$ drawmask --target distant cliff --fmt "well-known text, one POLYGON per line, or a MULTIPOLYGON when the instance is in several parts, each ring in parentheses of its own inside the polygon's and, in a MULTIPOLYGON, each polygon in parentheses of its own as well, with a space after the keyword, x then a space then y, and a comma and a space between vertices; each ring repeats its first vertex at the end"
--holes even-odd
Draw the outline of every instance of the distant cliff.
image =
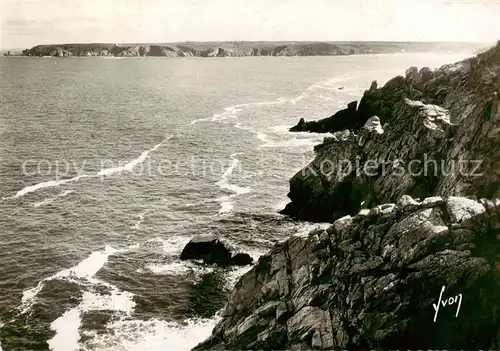
POLYGON ((459 50, 466 51, 476 50, 485 44, 463 43, 422 43, 400 42, 184 42, 182 43, 154 44, 110 44, 102 43, 38 45, 23 51, 21 56, 50 56, 57 57, 80 56, 104 56, 127 57, 155 56, 172 57, 230 57, 253 56, 326 56, 407 52, 436 51, 455 51, 459 50))

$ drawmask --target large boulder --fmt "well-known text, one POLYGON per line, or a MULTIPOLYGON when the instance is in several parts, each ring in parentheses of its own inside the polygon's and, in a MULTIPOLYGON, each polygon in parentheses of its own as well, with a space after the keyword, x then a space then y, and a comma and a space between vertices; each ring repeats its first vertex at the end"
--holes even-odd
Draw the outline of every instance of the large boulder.
POLYGON ((478 200, 459 197, 434 197, 418 201, 404 195, 396 204, 381 205, 354 216, 342 217, 326 230, 317 230, 305 235, 296 235, 273 247, 269 253, 261 257, 255 267, 241 278, 231 295, 210 338, 197 346, 194 350, 257 350, 408 349, 498 349, 500 345, 500 228, 500 201, 478 200))
POLYGON ((224 266, 233 265, 245 265, 254 263, 252 257, 245 253, 238 253, 235 248, 226 241, 212 235, 200 235, 191 239, 186 245, 182 251, 180 257, 181 260, 203 260, 204 263, 211 264, 216 264, 224 266))

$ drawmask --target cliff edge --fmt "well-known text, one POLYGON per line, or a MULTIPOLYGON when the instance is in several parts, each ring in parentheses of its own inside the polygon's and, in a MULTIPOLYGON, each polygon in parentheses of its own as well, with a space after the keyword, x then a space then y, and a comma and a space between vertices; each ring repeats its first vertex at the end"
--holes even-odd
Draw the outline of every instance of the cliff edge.
POLYGON ((355 115, 363 120, 362 126, 339 131, 316 147, 316 159, 291 179, 289 195, 292 201, 284 211, 299 218, 333 222, 330 228, 292 237, 272 248, 236 285, 211 336, 192 350, 261 349, 320 350, 343 349, 500 349, 500 207, 500 112, 497 94, 500 84, 500 41, 496 47, 475 57, 435 70, 410 68, 404 77, 396 77, 379 89, 375 84, 364 94, 355 115), (421 160, 420 168, 411 170, 404 167, 413 160, 421 160), (428 167, 423 174, 424 156, 428 167), (358 164, 358 171, 349 167, 358 164))
POLYGON ((379 89, 375 83, 364 94, 356 111, 351 107, 332 116, 329 121, 321 123, 323 131, 333 132, 335 137, 325 138, 323 143, 315 147, 316 153, 315 159, 291 179, 289 197, 291 201, 282 212, 300 219, 315 221, 332 221, 348 214, 353 215, 363 208, 368 208, 384 203, 396 202, 403 194, 419 198, 438 195, 446 196, 471 195, 488 198, 500 197, 500 114, 498 93, 500 89, 500 42, 495 47, 475 57, 453 64, 446 65, 434 71, 427 68, 418 69, 414 67, 407 70, 406 75, 393 78, 379 89))
POLYGON ((197 346, 193 350, 272 350, 391 349, 498 349, 500 345, 500 300, 497 295, 500 288, 500 201, 477 201, 458 197, 426 199, 419 203, 407 195, 396 204, 384 205, 353 217, 347 216, 337 220, 328 230, 318 230, 303 236, 295 236, 276 246, 267 254, 261 257, 255 267, 238 282, 210 338, 197 346))

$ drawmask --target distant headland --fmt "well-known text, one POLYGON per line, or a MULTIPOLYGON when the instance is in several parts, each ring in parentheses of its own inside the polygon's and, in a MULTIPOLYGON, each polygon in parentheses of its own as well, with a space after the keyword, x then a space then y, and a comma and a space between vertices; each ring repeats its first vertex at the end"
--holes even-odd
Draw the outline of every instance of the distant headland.
POLYGON ((148 44, 143 43, 129 44, 94 43, 38 45, 15 54, 11 52, 4 53, 5 56, 24 56, 41 57, 48 56, 52 57, 91 56, 138 57, 148 56, 165 57, 232 57, 255 56, 325 56, 375 54, 407 52, 454 52, 458 51, 475 52, 485 47, 485 43, 429 42, 363 42, 359 41, 345 42, 299 42, 287 41, 279 42, 251 41, 233 41, 231 42, 191 42, 148 44))

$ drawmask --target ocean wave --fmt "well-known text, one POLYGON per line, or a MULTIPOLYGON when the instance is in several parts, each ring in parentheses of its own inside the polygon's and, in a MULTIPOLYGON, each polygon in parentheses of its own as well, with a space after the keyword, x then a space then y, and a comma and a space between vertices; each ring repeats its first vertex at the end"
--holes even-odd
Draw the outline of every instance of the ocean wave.
POLYGON ((13 199, 18 198, 27 194, 37 191, 37 190, 51 187, 55 187, 72 182, 77 181, 80 179, 85 178, 92 177, 89 175, 79 175, 72 178, 56 180, 52 180, 39 183, 26 187, 20 190, 10 197, 2 198, 2 200, 13 199))
POLYGON ((137 222, 130 228, 138 230, 140 226, 144 220, 146 215, 150 210, 147 210, 139 214, 139 218, 137 222))
POLYGON ((21 310, 20 314, 26 313, 33 305, 36 301, 37 296, 47 282, 54 279, 63 279, 80 284, 85 281, 84 285, 91 291, 84 291, 79 305, 66 311, 51 323, 50 327, 55 333, 53 337, 47 341, 50 349, 54 351, 58 351, 81 350, 80 341, 80 328, 82 321, 81 315, 88 311, 101 310, 122 312, 129 316, 133 312, 135 305, 132 293, 121 291, 115 286, 104 281, 94 278, 95 274, 101 269, 108 260, 111 255, 124 252, 136 247, 135 245, 125 249, 114 249, 107 245, 104 250, 92 252, 88 257, 80 262, 75 266, 57 273, 40 281, 36 287, 23 292, 21 306, 18 308, 21 310), (108 294, 104 295, 91 290, 96 286, 104 286, 108 288, 108 294))
POLYGON ((124 171, 128 171, 129 172, 133 170, 135 166, 145 161, 151 152, 153 152, 170 140, 174 135, 170 135, 161 142, 155 145, 150 149, 143 152, 141 154, 138 158, 134 159, 126 164, 122 166, 105 169, 102 170, 97 173, 96 176, 107 176, 111 175, 115 173, 120 173, 124 171))
POLYGON ((82 321, 81 317, 85 312, 92 311, 111 311, 124 313, 129 317, 134 310, 135 304, 133 300, 133 293, 120 291, 118 288, 111 284, 95 279, 93 283, 103 285, 111 289, 110 294, 104 295, 88 291, 83 292, 82 299, 79 305, 66 311, 65 313, 51 323, 50 327, 55 333, 52 339, 47 341, 51 350, 56 351, 81 350, 80 341, 80 328, 82 321))
POLYGON ((25 290, 22 295, 21 304, 18 308, 21 315, 26 313, 34 304, 38 295, 44 287, 47 282, 56 279, 66 279, 70 281, 74 281, 78 283, 78 279, 83 279, 89 281, 105 264, 111 255, 127 251, 128 249, 119 250, 115 249, 110 246, 106 246, 104 250, 92 252, 89 256, 80 262, 75 266, 58 272, 53 275, 39 281, 35 287, 25 290))
POLYGON ((234 197, 244 194, 248 193, 252 190, 247 187, 243 187, 233 184, 229 183, 228 178, 239 163, 239 161, 236 157, 239 153, 235 153, 230 156, 231 160, 230 164, 223 174, 220 180, 216 184, 221 188, 233 192, 234 194, 218 198, 221 205, 221 209, 219 210, 219 214, 227 213, 231 211, 233 207, 232 201, 234 197))
POLYGON ((215 114, 210 117, 206 118, 202 118, 194 120, 186 125, 193 125, 198 123, 207 121, 214 122, 223 121, 228 119, 237 117, 238 113, 242 111, 242 108, 249 107, 261 106, 272 105, 277 105, 286 103, 288 100, 281 97, 272 101, 265 101, 250 103, 245 103, 223 108, 224 112, 215 114))
POLYGON ((154 318, 146 321, 140 320, 133 320, 124 318, 108 323, 106 327, 110 332, 105 334, 89 333, 92 337, 88 347, 84 346, 83 350, 120 351, 143 351, 172 350, 187 351, 211 335, 212 330, 221 318, 217 315, 209 319, 190 319, 179 322, 165 321, 154 318))
POLYGON ((105 169, 102 170, 95 174, 85 174, 76 176, 72 178, 46 181, 25 187, 17 192, 13 196, 7 197, 3 197, 2 200, 6 200, 18 198, 41 189, 52 187, 57 187, 64 184, 77 181, 84 178, 93 178, 101 176, 107 176, 111 175, 115 173, 120 173, 124 171, 132 171, 135 166, 143 162, 148 157, 150 153, 156 150, 161 146, 171 139, 174 135, 170 135, 161 142, 162 143, 157 144, 152 148, 141 153, 139 157, 129 162, 123 166, 105 169))
POLYGON ((59 198, 64 197, 70 194, 76 192, 73 190, 67 190, 65 191, 64 191, 51 198, 48 198, 39 202, 34 203, 33 205, 35 208, 49 204, 53 202, 59 198))

